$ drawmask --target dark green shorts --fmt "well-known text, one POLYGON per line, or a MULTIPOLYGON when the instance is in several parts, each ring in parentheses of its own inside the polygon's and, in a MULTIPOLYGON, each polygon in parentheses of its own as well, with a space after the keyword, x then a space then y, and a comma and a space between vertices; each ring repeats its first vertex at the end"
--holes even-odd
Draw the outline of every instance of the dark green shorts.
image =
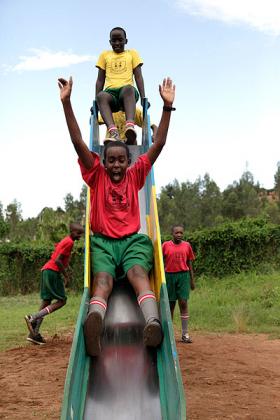
POLYGON ((189 271, 184 271, 186 272, 179 272, 169 273, 167 272, 165 273, 167 289, 168 291, 169 301, 184 300, 188 300, 190 291, 190 276, 189 271))
MULTIPOLYGON (((124 86, 120 87, 122 88, 109 88, 105 89, 105 92, 110 93, 112 97, 113 103, 111 107, 112 112, 117 112, 121 110, 123 110, 122 104, 120 100, 121 91, 124 86)), ((136 88, 134 87, 135 98, 135 102, 137 102, 139 98, 139 94, 136 88)))
POLYGON ((153 265, 153 246, 149 236, 142 234, 134 234, 125 238, 117 239, 110 238, 97 234, 91 236, 91 261, 93 273, 104 272, 108 273, 115 279, 123 278, 129 269, 136 265, 140 265, 148 274, 153 265))
POLYGON ((40 294, 42 300, 66 300, 67 298, 65 292, 64 284, 63 279, 60 273, 55 271, 46 269, 46 270, 41 271, 41 277, 40 294))

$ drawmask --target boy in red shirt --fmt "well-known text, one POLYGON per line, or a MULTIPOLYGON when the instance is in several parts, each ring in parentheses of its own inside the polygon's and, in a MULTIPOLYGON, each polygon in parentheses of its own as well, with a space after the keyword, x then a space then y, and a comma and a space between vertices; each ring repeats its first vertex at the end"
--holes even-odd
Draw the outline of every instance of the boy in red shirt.
POLYGON ((69 282, 69 275, 66 270, 68 266, 74 243, 74 241, 79 240, 84 233, 84 229, 79 223, 70 223, 70 234, 55 245, 55 249, 51 256, 50 260, 41 268, 41 278, 40 293, 42 301, 38 312, 32 315, 27 315, 24 317, 30 333, 26 340, 41 345, 46 342, 39 332, 39 329, 45 316, 59 309, 65 305, 67 299, 64 286, 66 286, 69 282), (55 303, 51 303, 53 299, 57 299, 55 303), (64 283, 61 275, 62 274, 64 278, 64 283))
POLYGON ((165 268, 165 273, 172 320, 177 299, 179 304, 182 330, 182 341, 186 343, 191 343, 192 341, 188 333, 188 322, 189 318, 188 311, 188 301, 190 290, 195 290, 194 275, 193 276, 192 262, 195 257, 190 243, 182 240, 184 233, 184 228, 180 225, 175 225, 172 229, 172 233, 173 239, 169 241, 164 242, 162 246, 165 268))
POLYGON ((101 163, 99 155, 90 151, 82 139, 81 133, 73 111, 70 99, 72 87, 72 78, 69 81, 59 78, 60 95, 71 139, 79 158, 79 162, 83 178, 91 189, 91 212, 90 219, 91 229, 94 234, 91 238, 91 247, 94 277, 93 286, 93 295, 90 301, 89 310, 84 326, 85 341, 88 354, 92 356, 97 356, 101 352, 100 339, 103 328, 103 322, 107 306, 107 301, 113 287, 113 282, 116 277, 126 276, 134 289, 146 323, 143 334, 144 344, 155 348, 162 342, 162 332, 155 295, 150 289, 149 273, 153 264, 153 247, 150 238, 146 235, 138 233, 140 226, 138 191, 143 187, 146 177, 165 144, 167 135, 175 92, 175 87, 169 78, 165 79, 159 89, 164 105, 161 119, 155 141, 146 153, 140 156, 130 168, 130 159, 128 146, 120 141, 106 143, 104 150, 104 167, 101 163))

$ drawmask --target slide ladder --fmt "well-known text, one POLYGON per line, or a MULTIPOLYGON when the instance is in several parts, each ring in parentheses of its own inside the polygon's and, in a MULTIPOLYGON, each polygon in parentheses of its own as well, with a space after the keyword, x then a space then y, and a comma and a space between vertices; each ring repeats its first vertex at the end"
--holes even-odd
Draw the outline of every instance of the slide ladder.
MULTIPOLYGON (((104 331, 102 339, 102 351, 99 357, 91 358, 86 353, 83 332, 83 325, 89 305, 91 281, 90 258, 90 229, 89 225, 90 203, 90 189, 88 188, 87 200, 84 269, 84 290, 76 325, 65 383, 61 420, 105 420, 109 419, 116 420, 186 420, 186 406, 177 352, 176 348, 165 280, 156 199, 154 176, 152 168, 148 176, 144 187, 139 193, 141 232, 149 235, 154 245, 154 267, 150 277, 152 286, 158 301, 164 336, 163 342, 159 349, 147 349, 143 344, 143 335, 144 319, 133 290, 127 281, 118 281, 114 283, 113 291, 108 301, 108 307, 104 322, 104 331)), ((147 110, 147 101, 145 98, 143 106, 144 125, 142 129, 142 144, 138 146, 129 146, 133 163, 141 153, 145 153, 151 143, 150 119, 147 110)), ((90 149, 102 155, 103 149, 99 141, 99 128, 97 120, 97 108, 95 100, 91 109, 90 128, 90 149)))

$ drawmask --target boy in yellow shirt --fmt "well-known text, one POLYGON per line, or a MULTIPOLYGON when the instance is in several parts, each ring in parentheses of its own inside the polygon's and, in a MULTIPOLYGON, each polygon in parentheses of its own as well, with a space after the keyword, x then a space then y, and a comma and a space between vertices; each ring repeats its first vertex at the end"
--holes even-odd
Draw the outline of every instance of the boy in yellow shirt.
POLYGON ((120 140, 119 132, 113 118, 112 113, 117 112, 121 110, 125 112, 126 119, 125 126, 125 135, 127 144, 136 144, 135 117, 136 103, 140 96, 142 100, 145 96, 144 83, 141 68, 143 62, 136 50, 124 50, 127 43, 126 33, 124 29, 119 27, 114 27, 110 33, 110 42, 112 50, 103 51, 99 57, 96 66, 98 69, 98 75, 96 83, 96 99, 100 112, 109 132, 109 136, 103 142, 120 140), (138 90, 134 87, 134 78, 136 83, 138 90))

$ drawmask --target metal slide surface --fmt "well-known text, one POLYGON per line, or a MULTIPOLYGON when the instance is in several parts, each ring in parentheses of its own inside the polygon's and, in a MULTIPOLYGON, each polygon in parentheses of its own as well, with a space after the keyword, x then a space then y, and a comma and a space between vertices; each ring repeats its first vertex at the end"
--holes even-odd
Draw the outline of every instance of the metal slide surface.
MULTIPOLYGON (((143 335, 144 319, 133 290, 129 285, 127 280, 116 282, 108 303, 108 307, 105 319, 105 326, 102 345, 102 352, 100 356, 91 360, 88 386, 85 405, 84 420, 105 420, 109 419, 120 420, 158 420, 162 418, 161 414, 156 357, 156 350, 147 350, 143 344, 143 335)), ((146 233, 146 208, 145 195, 144 190, 139 192, 141 219, 141 232, 146 233)), ((140 149, 135 146, 130 148, 132 161, 136 159, 140 149)))

